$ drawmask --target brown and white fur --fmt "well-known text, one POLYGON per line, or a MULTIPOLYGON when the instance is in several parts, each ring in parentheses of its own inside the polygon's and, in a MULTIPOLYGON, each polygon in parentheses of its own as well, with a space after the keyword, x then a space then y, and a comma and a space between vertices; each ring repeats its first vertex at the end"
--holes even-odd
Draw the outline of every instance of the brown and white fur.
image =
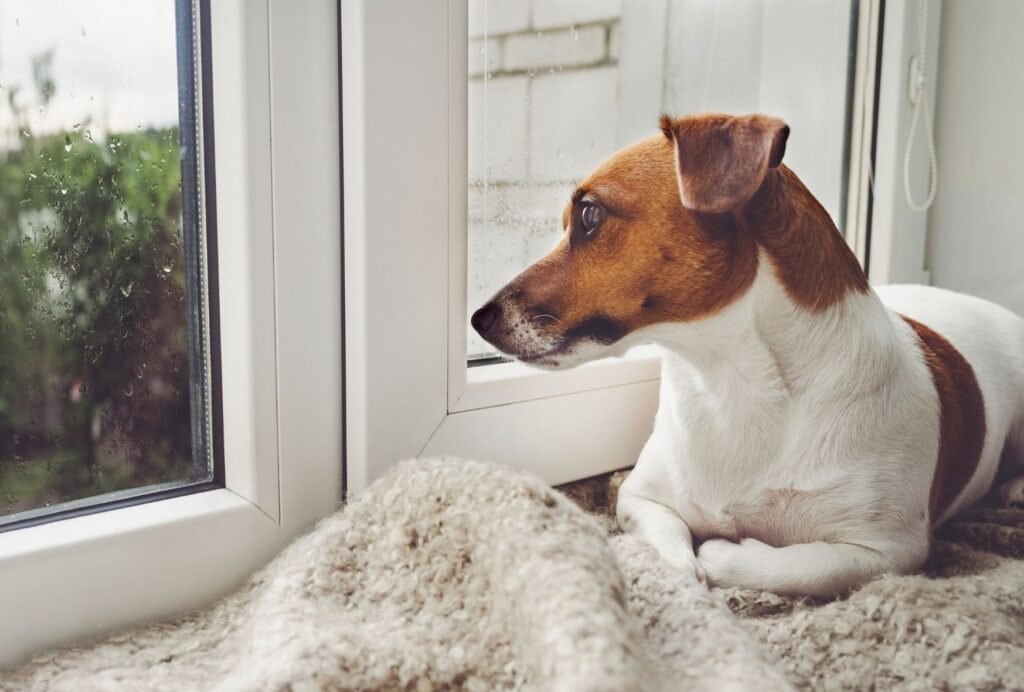
MULTIPOLYGON (((619 494, 617 514, 623 529, 643 536, 672 564, 714 584, 823 596, 840 593, 883 573, 907 573, 919 568, 927 556, 933 527, 982 497, 992 484, 1001 460, 1020 475, 1024 458, 1024 320, 993 303, 935 288, 908 286, 873 289, 827 213, 782 160, 789 129, 781 120, 764 116, 705 115, 662 120, 662 133, 622 150, 592 173, 577 189, 563 215, 565 235, 553 251, 520 274, 473 316, 473 326, 501 351, 541 367, 562 368, 621 352, 643 341, 660 345, 664 350, 659 408, 652 434, 619 494)), ((1020 479, 1005 487, 1014 500, 1024 498, 1020 479)))

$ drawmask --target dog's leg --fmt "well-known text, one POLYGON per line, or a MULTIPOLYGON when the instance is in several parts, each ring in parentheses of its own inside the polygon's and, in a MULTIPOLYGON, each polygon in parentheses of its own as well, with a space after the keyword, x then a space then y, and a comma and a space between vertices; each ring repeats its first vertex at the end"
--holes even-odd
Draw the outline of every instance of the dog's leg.
POLYGON ((737 543, 719 539, 708 540, 700 546, 697 559, 711 584, 719 586, 731 586, 772 591, 778 593, 813 596, 834 596, 886 572, 899 571, 894 561, 876 550, 855 544, 817 542, 774 547, 754 539, 746 538, 737 543))
POLYGON ((664 560, 687 575, 693 575, 698 581, 705 582, 705 576, 697 561, 693 547, 692 535, 688 527, 678 514, 665 505, 628 492, 624 486, 620 491, 616 507, 617 518, 620 525, 625 531, 642 537, 653 546, 664 560))

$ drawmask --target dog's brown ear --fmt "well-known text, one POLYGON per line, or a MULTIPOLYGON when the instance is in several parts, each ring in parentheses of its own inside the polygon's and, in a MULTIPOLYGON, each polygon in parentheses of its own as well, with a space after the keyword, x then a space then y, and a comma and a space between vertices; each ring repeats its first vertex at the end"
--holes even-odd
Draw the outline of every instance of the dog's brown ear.
POLYGON ((763 182, 769 168, 777 167, 782 161, 790 128, 780 119, 763 115, 733 116, 713 114, 685 117, 673 120, 663 116, 660 123, 662 131, 674 144, 678 184, 682 203, 689 210, 711 213, 724 213, 740 208, 751 199, 763 182))

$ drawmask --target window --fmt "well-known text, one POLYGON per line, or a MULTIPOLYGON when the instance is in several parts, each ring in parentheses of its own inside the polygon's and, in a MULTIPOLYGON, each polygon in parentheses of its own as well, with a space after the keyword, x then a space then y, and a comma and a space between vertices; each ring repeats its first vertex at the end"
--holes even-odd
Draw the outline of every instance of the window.
MULTIPOLYGON (((211 402, 221 398, 223 417, 210 416, 223 444, 221 482, 189 487, 189 492, 147 496, 145 502, 103 503, 102 509, 0 532, 0 573, 6 587, 0 593, 6 638, 0 639, 0 667, 45 648, 129 625, 185 612, 229 592, 293 537, 336 508, 342 492, 341 325, 338 8, 330 3, 252 2, 245 0, 133 3, 131 13, 105 20, 108 3, 76 3, 110 27, 108 48, 121 64, 131 62, 133 41, 170 41, 172 53, 184 30, 195 32, 196 158, 205 187, 198 198, 209 225, 215 225, 219 253, 208 247, 209 313, 220 329, 208 331, 210 363, 219 362, 220 381, 212 375, 207 380, 211 402), (159 12, 159 16, 178 18, 157 28, 149 24, 129 24, 130 16, 159 12)), ((180 65, 169 67, 171 117, 180 117, 183 131, 188 114, 174 116, 177 75, 194 74, 180 65)), ((76 24, 70 36, 79 51, 96 44, 89 41, 104 33, 86 26, 85 38, 76 24)), ((9 31, 17 30, 7 2, 0 9, 5 62, 9 31)), ((161 81, 141 65, 138 89, 160 90, 161 81)), ((98 59, 84 59, 77 65, 76 80, 93 73, 98 59)), ((182 169, 182 201, 190 200, 187 168, 182 169)), ((100 128, 89 130, 95 145, 107 145, 100 128)), ((72 151, 81 146, 70 121, 72 151)), ((131 125, 132 136, 146 134, 131 125)))
POLYGON ((49 2, 5 2, 0 73, 5 98, 0 106, 5 126, 0 174, 0 228, 4 266, 0 281, 0 346, 4 363, 0 380, 0 525, 15 526, 56 514, 143 494, 187 488, 214 480, 210 412, 211 391, 206 300, 206 240, 199 165, 195 48, 191 3, 61 3, 49 2))

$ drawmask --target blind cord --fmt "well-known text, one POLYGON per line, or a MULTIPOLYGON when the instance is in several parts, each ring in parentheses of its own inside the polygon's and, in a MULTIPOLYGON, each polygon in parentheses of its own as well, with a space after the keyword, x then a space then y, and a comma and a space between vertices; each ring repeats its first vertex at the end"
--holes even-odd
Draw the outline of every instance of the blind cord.
POLYGON ((918 51, 916 57, 916 65, 912 64, 913 73, 911 77, 912 82, 910 94, 913 105, 913 110, 904 161, 903 172, 904 191, 907 203, 912 210, 919 212, 927 210, 932 204, 936 196, 938 181, 938 167, 931 118, 927 102, 927 85, 925 72, 927 40, 927 28, 928 0, 918 0, 918 51), (929 177, 927 198, 919 204, 914 200, 910 185, 910 166, 916 132, 922 111, 924 115, 929 161, 929 177))

